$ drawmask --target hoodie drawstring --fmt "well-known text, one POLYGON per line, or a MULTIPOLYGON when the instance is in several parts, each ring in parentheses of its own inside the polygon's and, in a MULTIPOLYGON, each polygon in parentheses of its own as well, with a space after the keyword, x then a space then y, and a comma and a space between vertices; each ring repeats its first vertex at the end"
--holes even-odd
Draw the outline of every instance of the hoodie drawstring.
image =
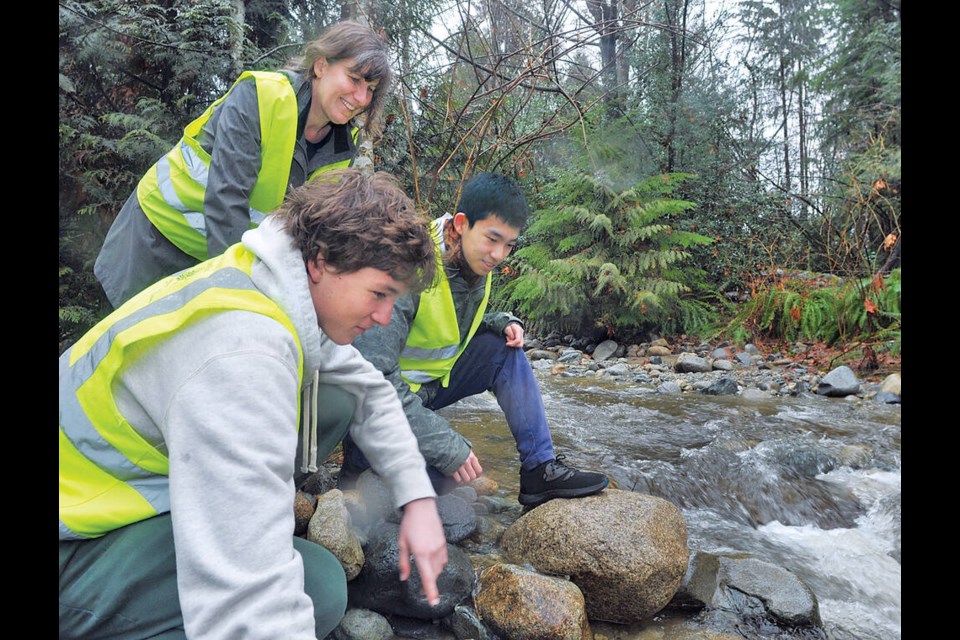
POLYGON ((312 383, 303 391, 301 434, 302 432, 302 451, 301 472, 308 473, 313 473, 318 470, 317 461, 317 444, 318 440, 317 427, 317 408, 319 377, 319 370, 314 371, 312 383))

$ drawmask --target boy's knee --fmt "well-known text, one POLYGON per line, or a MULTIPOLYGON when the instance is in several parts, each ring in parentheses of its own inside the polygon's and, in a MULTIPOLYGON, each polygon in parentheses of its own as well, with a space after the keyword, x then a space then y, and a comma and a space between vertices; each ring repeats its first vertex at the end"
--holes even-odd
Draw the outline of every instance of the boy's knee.
POLYGON ((338 626, 345 613, 347 605, 347 582, 343 568, 335 556, 322 546, 299 538, 294 538, 294 545, 300 553, 304 564, 304 589, 313 602, 317 637, 324 638, 338 626))

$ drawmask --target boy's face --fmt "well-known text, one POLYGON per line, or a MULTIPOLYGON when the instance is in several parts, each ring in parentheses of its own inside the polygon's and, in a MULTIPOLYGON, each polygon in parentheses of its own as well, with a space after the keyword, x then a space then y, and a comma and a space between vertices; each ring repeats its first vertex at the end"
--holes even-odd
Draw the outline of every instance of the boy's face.
POLYGON ((510 225, 497 215, 491 215, 474 223, 471 227, 465 214, 459 211, 453 218, 454 229, 461 235, 461 249, 463 258, 469 268, 478 276, 486 276, 505 259, 515 247, 520 230, 510 225))
POLYGON ((394 279, 389 273, 369 267, 348 273, 341 273, 329 267, 322 258, 307 262, 310 292, 321 330, 334 342, 341 345, 350 344, 361 334, 375 324, 383 326, 389 323, 394 303, 407 289, 407 285, 394 279))

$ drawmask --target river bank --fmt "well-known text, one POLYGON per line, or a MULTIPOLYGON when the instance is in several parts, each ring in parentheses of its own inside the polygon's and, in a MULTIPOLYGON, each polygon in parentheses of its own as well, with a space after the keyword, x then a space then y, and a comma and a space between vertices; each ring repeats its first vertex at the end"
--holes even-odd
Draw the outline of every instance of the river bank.
MULTIPOLYGON (((612 640, 674 640, 752 638, 896 639, 900 632, 899 388, 884 378, 854 376, 857 390, 834 388, 830 396, 821 389, 830 372, 801 357, 726 345, 625 345, 604 345, 599 355, 567 345, 530 342, 527 352, 541 382, 554 440, 577 466, 596 468, 609 474, 615 486, 665 498, 680 507, 690 530, 689 552, 753 557, 796 574, 815 591, 824 625, 817 631, 764 628, 754 619, 668 607, 643 624, 624 625, 590 621, 594 638, 612 640)), ((477 396, 442 411, 473 443, 489 478, 497 482, 495 494, 473 504, 482 522, 492 523, 486 542, 461 543, 478 571, 500 560, 496 533, 510 526, 522 513, 516 501, 518 467, 511 441, 493 397, 477 396)), ((388 636, 458 640, 473 636, 457 632, 450 621, 427 623, 390 616, 388 636)), ((341 629, 339 638, 372 640, 375 636, 347 635, 341 629)))

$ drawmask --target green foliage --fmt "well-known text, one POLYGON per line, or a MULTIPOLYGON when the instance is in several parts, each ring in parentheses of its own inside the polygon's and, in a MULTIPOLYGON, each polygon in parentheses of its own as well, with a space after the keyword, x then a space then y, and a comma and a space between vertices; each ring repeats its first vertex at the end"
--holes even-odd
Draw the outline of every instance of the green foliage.
POLYGON ((675 232, 671 223, 695 207, 695 203, 672 197, 675 191, 694 176, 687 174, 655 175, 619 192, 608 183, 585 173, 560 172, 557 179, 543 190, 543 207, 533 213, 533 220, 523 238, 523 246, 510 258, 494 305, 516 309, 527 318, 533 330, 583 331, 599 325, 621 333, 667 327, 687 330, 703 328, 717 319, 712 307, 682 296, 691 291, 690 282, 696 280, 696 269, 680 267, 688 257, 687 247, 709 244, 712 240, 693 232, 675 232))
POLYGON ((226 89, 242 67, 244 54, 250 52, 244 37, 248 25, 239 23, 235 4, 229 0, 157 0, 135 4, 125 0, 62 1, 59 5, 59 212, 60 286, 59 313, 61 348, 65 340, 75 339, 94 323, 108 308, 91 270, 106 231, 141 176, 180 137, 183 127, 226 89))
POLYGON ((817 289, 806 280, 793 278, 780 281, 757 292, 750 301, 744 305, 728 324, 724 332, 735 340, 742 341, 752 333, 790 341, 797 340, 822 341, 828 344, 843 344, 855 339, 890 340, 893 354, 900 351, 901 269, 895 269, 887 277, 877 276, 817 289))

